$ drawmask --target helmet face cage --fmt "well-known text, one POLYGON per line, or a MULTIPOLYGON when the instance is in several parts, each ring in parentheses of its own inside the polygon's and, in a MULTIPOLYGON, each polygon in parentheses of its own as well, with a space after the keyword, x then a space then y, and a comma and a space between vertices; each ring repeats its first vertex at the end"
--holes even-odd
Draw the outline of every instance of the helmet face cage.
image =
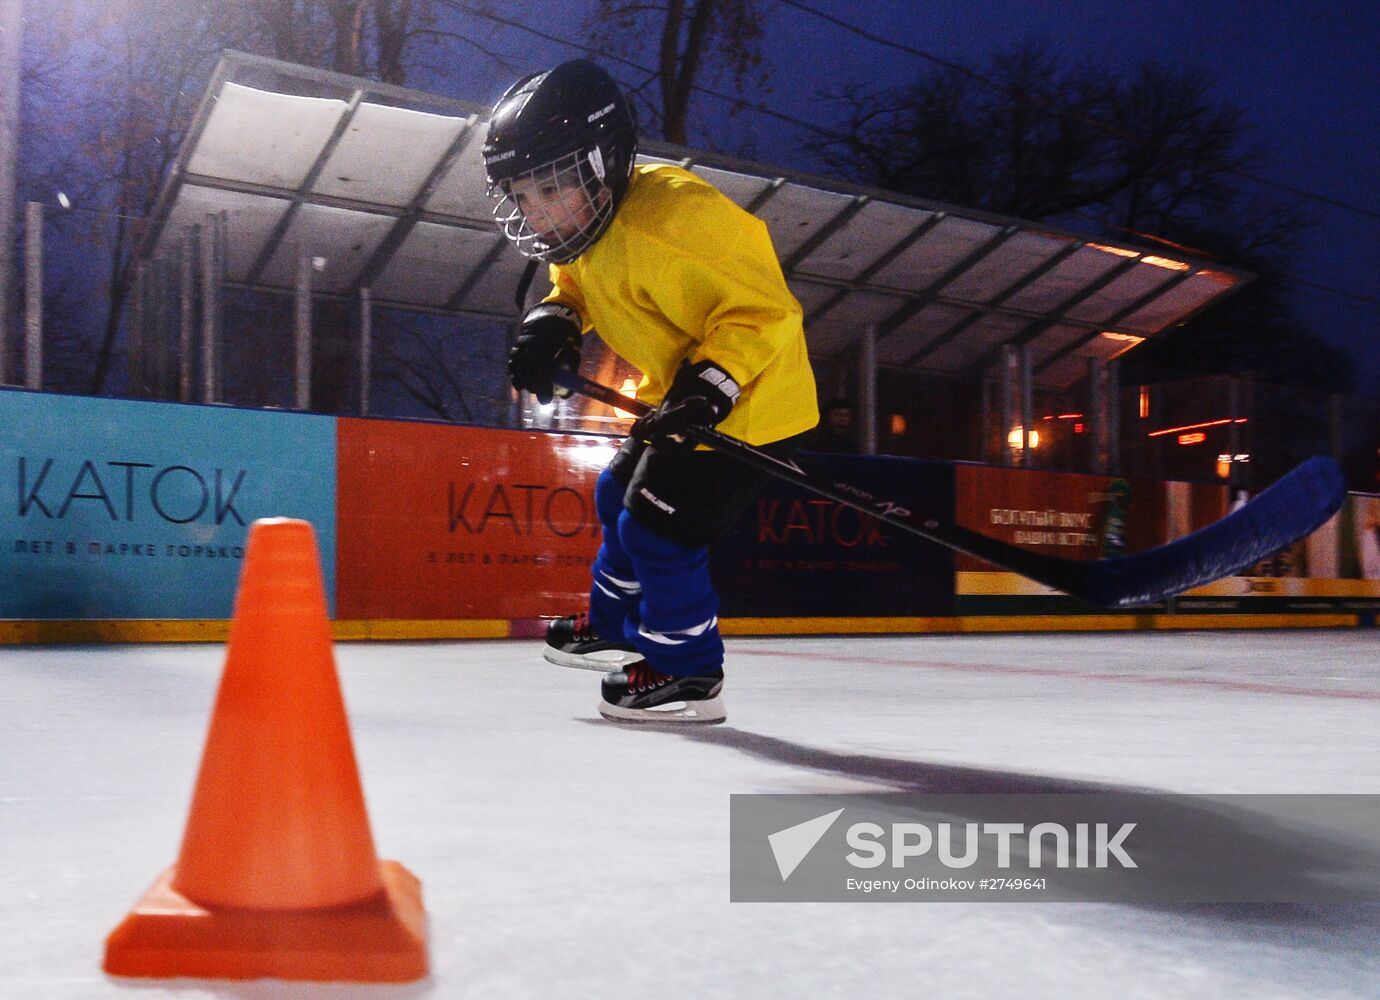
POLYGON ((510 178, 492 182, 487 191, 494 203, 493 217, 506 237, 523 256, 549 263, 568 263, 583 253, 601 236, 613 217, 616 199, 606 176, 605 162, 600 148, 596 146, 562 156, 548 163, 510 178), (515 187, 523 192, 526 208, 522 205, 514 192, 515 187))

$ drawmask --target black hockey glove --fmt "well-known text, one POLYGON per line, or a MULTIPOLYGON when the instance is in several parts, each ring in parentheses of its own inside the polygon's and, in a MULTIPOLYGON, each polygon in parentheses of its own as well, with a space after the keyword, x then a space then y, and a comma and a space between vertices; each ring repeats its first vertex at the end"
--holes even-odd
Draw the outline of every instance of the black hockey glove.
POLYGON ((553 376, 560 367, 574 372, 579 368, 581 353, 581 322, 578 314, 567 306, 551 302, 541 304, 528 311, 523 320, 520 332, 508 356, 508 370, 512 384, 516 389, 530 391, 542 404, 551 403, 554 394, 569 396, 569 391, 553 385, 553 376))
POLYGON ((726 418, 739 398, 740 388, 734 378, 711 361, 703 360, 697 363, 684 365, 678 371, 670 389, 659 407, 634 422, 630 434, 640 441, 668 440, 684 444, 684 432, 691 428, 710 428, 726 418))

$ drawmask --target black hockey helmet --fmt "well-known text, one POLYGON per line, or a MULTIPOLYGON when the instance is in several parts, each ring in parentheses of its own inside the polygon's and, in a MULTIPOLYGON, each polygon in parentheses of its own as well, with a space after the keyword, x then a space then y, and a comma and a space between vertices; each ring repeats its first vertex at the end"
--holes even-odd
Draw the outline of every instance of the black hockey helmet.
POLYGON ((588 60, 574 60, 519 80, 497 102, 491 115, 487 138, 482 152, 497 224, 523 255, 556 264, 577 258, 603 234, 628 189, 637 146, 636 119, 632 103, 608 73, 588 60), (584 208, 558 218, 551 210, 536 214, 513 193, 515 184, 521 189, 557 187, 584 191, 584 208))

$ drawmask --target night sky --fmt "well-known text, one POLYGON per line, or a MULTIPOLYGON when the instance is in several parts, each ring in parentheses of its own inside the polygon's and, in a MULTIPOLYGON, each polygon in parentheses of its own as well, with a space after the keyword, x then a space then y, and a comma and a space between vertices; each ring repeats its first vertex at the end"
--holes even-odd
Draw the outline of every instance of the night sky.
MULTIPOLYGON (((1061 2, 1017 0, 872 0, 867 3, 810 0, 811 5, 882 36, 980 71, 990 55, 1034 39, 1071 63, 1086 61, 1133 72, 1145 60, 1175 67, 1207 68, 1218 78, 1220 98, 1244 108, 1271 160, 1257 172, 1268 179, 1380 213, 1374 180, 1380 172, 1380 101, 1376 89, 1380 28, 1380 3, 1333 0, 1163 0, 1155 4, 1130 4, 1116 0, 1061 2)), ((1363 301, 1294 285, 1300 315, 1325 339, 1346 349, 1356 361, 1359 389, 1380 397, 1380 217, 1312 201, 1305 202, 1318 224, 1305 235, 1292 276, 1371 300, 1363 301)), ((878 88, 906 83, 933 64, 855 36, 799 10, 771 2, 764 48, 773 67, 766 104, 800 119, 830 124, 818 95, 851 82, 878 88)), ((719 147, 729 152, 746 140, 759 160, 800 166, 797 129, 753 113, 718 121, 724 103, 702 94, 692 115, 692 146, 712 128, 719 147)), ((489 37, 522 69, 537 68, 580 54, 512 29, 494 27, 489 37)), ((492 62, 477 60, 448 82, 455 95, 488 102, 503 88, 492 62)), ((578 40, 578 12, 532 20, 534 26, 578 40)), ((607 63, 627 83, 636 72, 607 63)))
MULTIPOLYGON (((1073 62, 1089 59, 1103 65, 1135 67, 1148 59, 1170 66, 1205 67, 1218 76, 1220 97, 1245 109, 1272 160, 1257 173, 1268 179, 1368 209, 1371 216, 1309 200, 1317 225, 1307 233, 1291 275, 1373 300, 1364 302, 1294 285, 1300 312, 1318 334, 1349 351, 1357 361, 1363 389, 1380 396, 1380 198, 1375 191, 1380 168, 1380 55, 1380 3, 1333 0, 1170 0, 1153 4, 1082 0, 1054 3, 983 0, 979 3, 878 0, 856 6, 821 0, 813 5, 893 39, 978 70, 987 56, 1033 38, 1073 62)), ((773 38, 813 34, 810 74, 821 83, 832 77, 857 81, 903 82, 928 63, 850 36, 809 16, 786 7, 773 20, 773 38)), ((786 69, 777 77, 776 104, 806 118, 811 101, 789 98, 800 89, 786 85, 786 69)))
MULTIPOLYGON (((1206 68, 1217 76, 1219 97, 1244 109, 1271 160, 1256 171, 1268 179, 1367 209, 1369 213, 1307 200, 1302 202, 1318 223, 1304 234, 1290 276, 1347 294, 1291 285, 1299 313, 1317 334, 1348 351, 1355 363, 1358 390, 1380 399, 1380 201, 1374 189, 1380 170, 1380 101, 1376 87, 1380 48, 1380 0, 1162 0, 1154 5, 1101 0, 808 0, 809 4, 869 31, 980 72, 992 55, 1035 40, 1071 64, 1087 61, 1133 73, 1144 60, 1174 67, 1206 68)), ((829 126, 834 111, 819 98, 852 82, 873 90, 905 84, 934 64, 854 35, 778 0, 760 0, 769 13, 763 47, 770 64, 770 92, 746 95, 798 119, 829 126)), ((458 42, 446 49, 444 77, 413 73, 410 86, 486 103, 494 100, 516 76, 583 54, 574 46, 539 38, 530 31, 465 17, 445 26, 506 57, 507 67, 458 42)), ((691 143, 799 169, 818 169, 800 149, 801 130, 752 111, 728 118, 725 102, 701 93, 691 110, 691 143)), ((540 32, 578 44, 585 40, 579 24, 591 4, 512 0, 492 8, 540 32)), ((625 85, 640 82, 638 71, 604 60, 625 85)), ((706 80, 715 89, 732 90, 731 80, 706 80)), ((653 64, 652 38, 639 60, 653 64)), ((40 0, 29 0, 31 14, 40 8, 40 0)), ((1292 197, 1263 187, 1273 197, 1292 197)))

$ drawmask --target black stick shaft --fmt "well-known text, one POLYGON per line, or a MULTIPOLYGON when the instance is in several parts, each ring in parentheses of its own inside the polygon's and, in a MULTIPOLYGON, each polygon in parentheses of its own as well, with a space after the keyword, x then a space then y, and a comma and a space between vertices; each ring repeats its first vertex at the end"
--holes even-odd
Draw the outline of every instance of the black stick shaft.
MULTIPOLYGON (((1080 561, 1042 555, 909 509, 844 482, 825 484, 796 466, 712 429, 692 429, 686 433, 691 439, 806 490, 869 515, 910 534, 973 556, 1099 606, 1139 607, 1219 579, 1254 564, 1316 529, 1339 509, 1345 497, 1343 476, 1335 461, 1317 456, 1299 465, 1246 505, 1207 527, 1154 548, 1128 555, 1080 561)), ((556 384, 627 412, 645 415, 652 407, 566 370, 555 377, 556 384)))
MULTIPOLYGON (((825 484, 793 464, 771 456, 742 441, 711 429, 692 428, 685 433, 692 440, 825 498, 865 513, 897 528, 927 540, 979 558, 1077 596, 1086 596, 1087 564, 1036 554, 956 525, 944 523, 891 501, 879 500, 868 491, 843 483, 825 484)), ((554 379, 559 386, 638 416, 651 412, 652 407, 573 372, 562 371, 554 379)))

